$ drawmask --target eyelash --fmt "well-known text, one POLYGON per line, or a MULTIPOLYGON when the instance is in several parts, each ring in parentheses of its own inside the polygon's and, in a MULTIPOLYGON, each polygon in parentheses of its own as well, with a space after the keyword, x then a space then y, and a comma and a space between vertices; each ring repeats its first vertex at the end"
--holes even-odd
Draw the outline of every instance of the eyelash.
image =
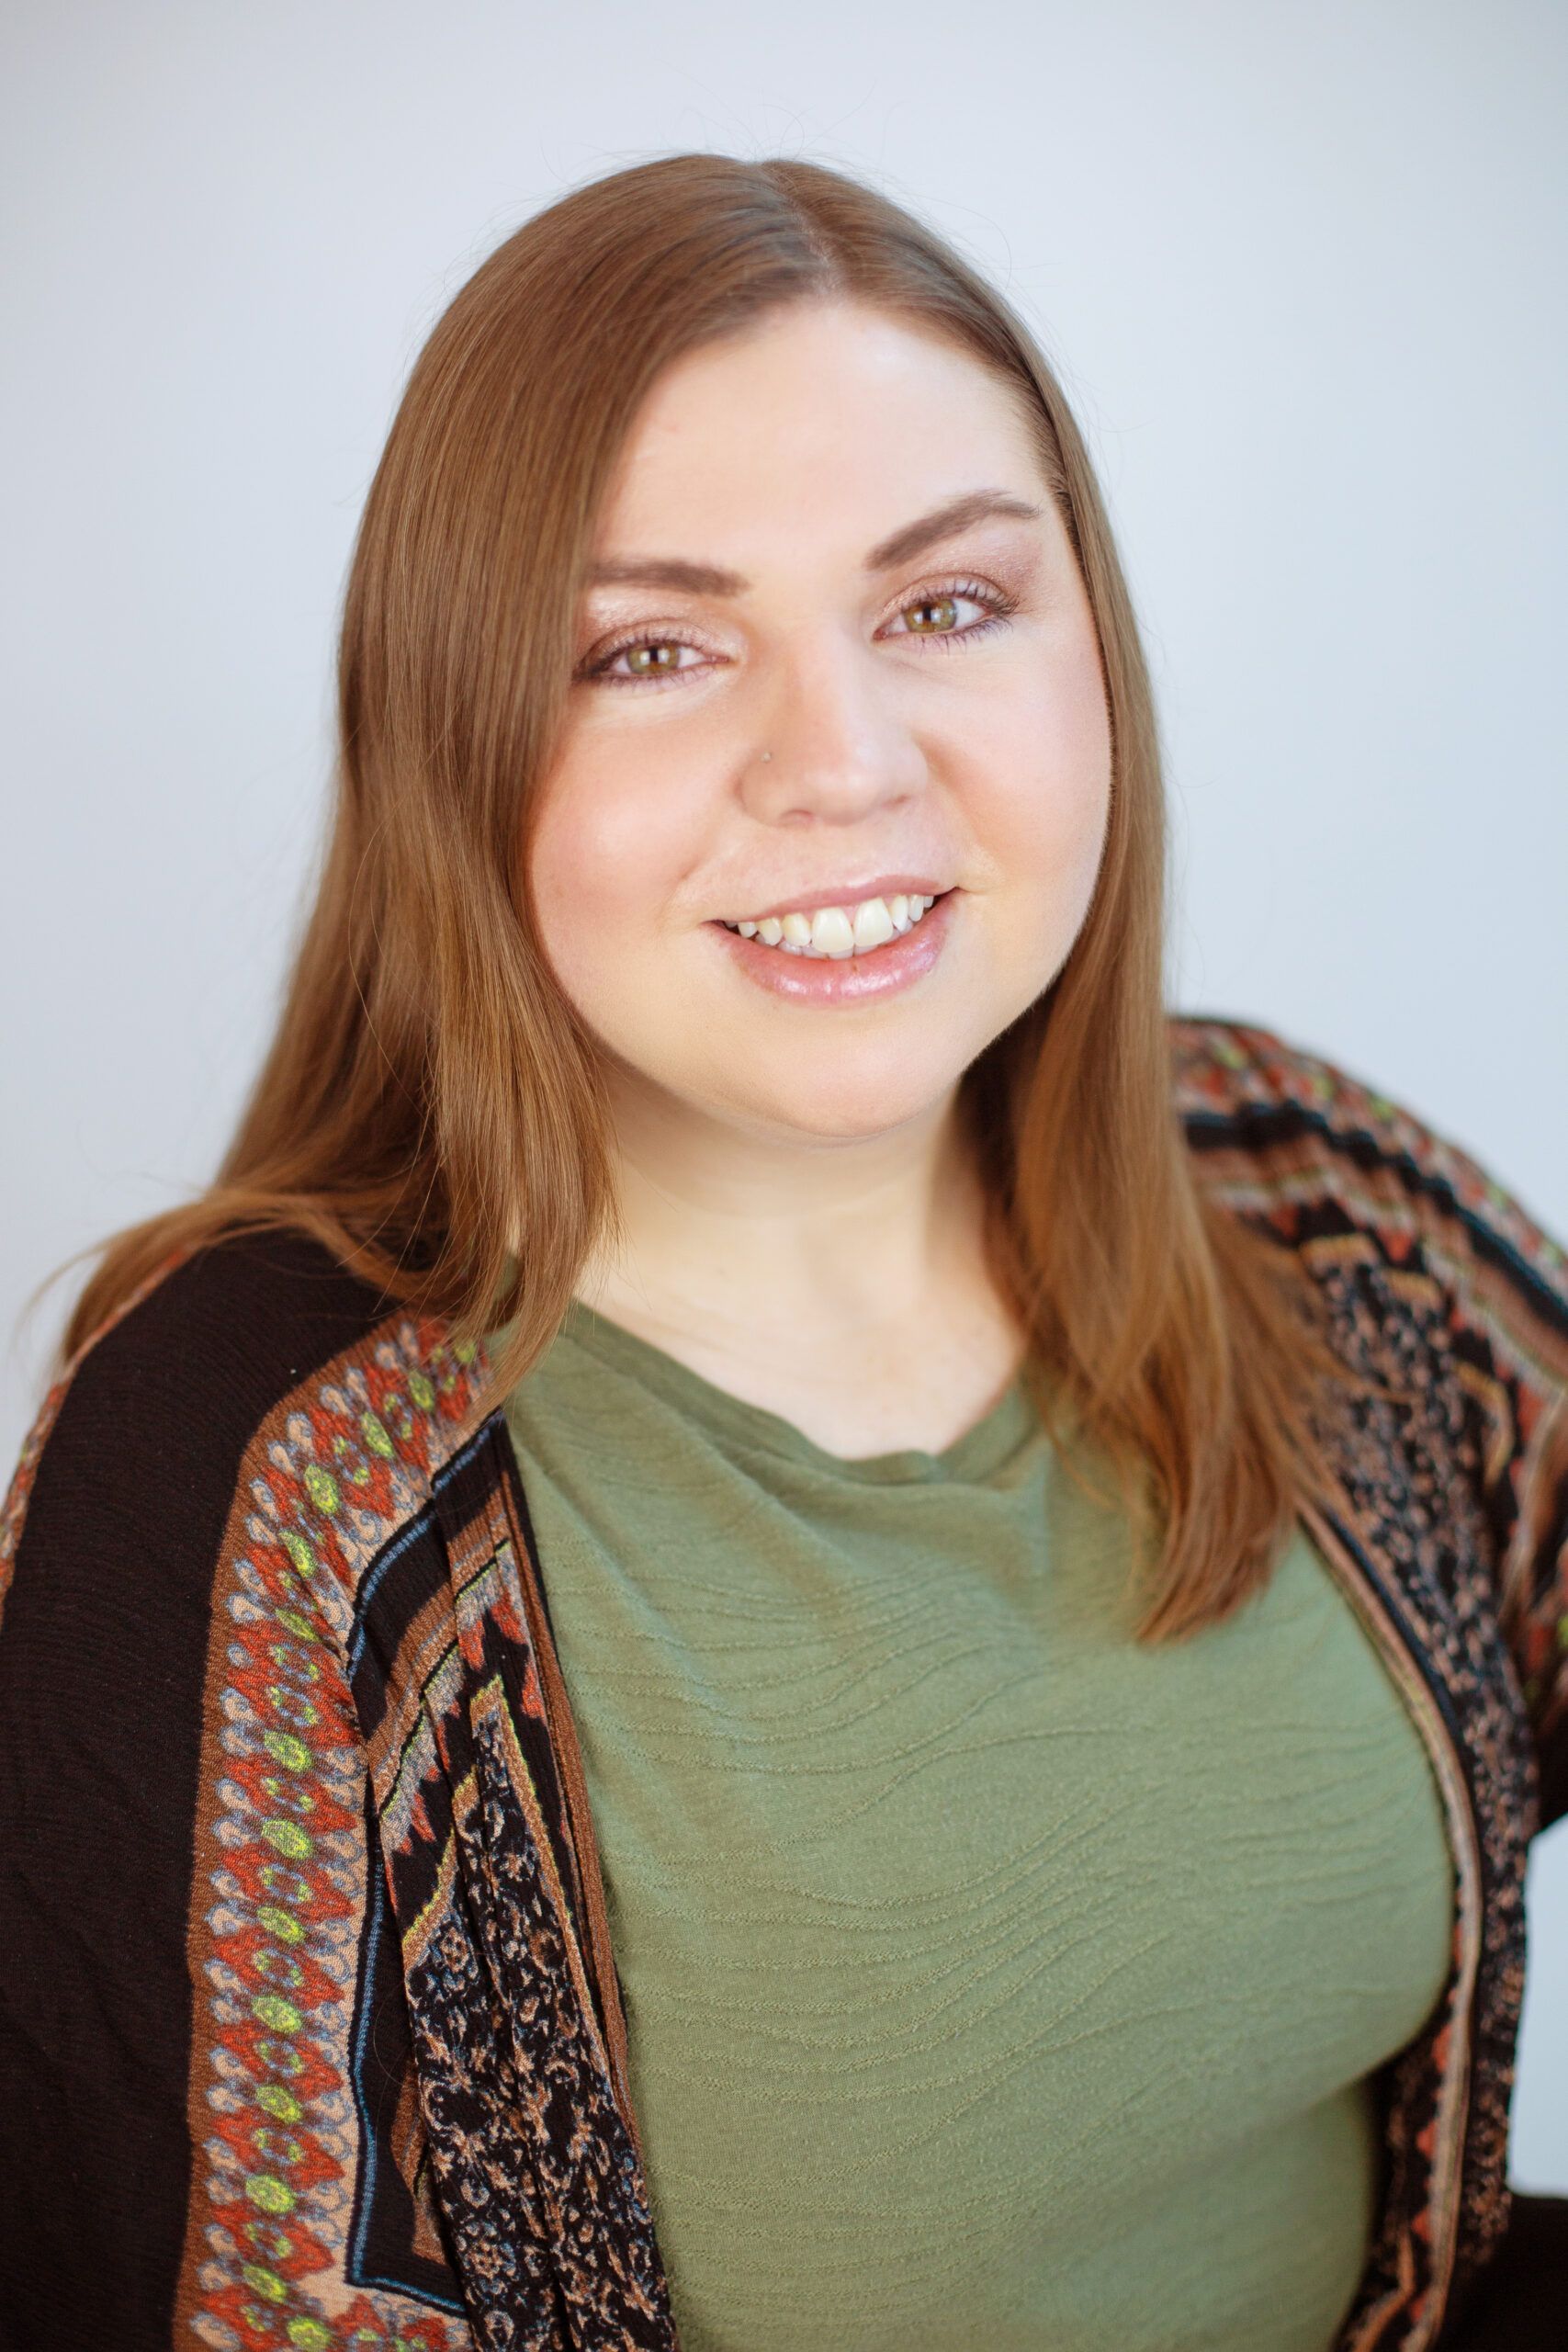
MULTIPOLYGON (((899 605, 895 618, 916 606, 960 598, 985 605, 988 618, 967 628, 927 635, 915 631, 901 632, 921 642, 948 649, 988 635, 994 628, 1003 626, 1018 607, 1018 599, 972 578, 924 588, 899 605)), ((608 666, 621 654, 646 647, 690 643, 671 631, 634 632, 612 643, 579 673, 583 683, 618 686, 662 686, 676 684, 695 674, 694 668, 638 675, 613 673, 608 666)))

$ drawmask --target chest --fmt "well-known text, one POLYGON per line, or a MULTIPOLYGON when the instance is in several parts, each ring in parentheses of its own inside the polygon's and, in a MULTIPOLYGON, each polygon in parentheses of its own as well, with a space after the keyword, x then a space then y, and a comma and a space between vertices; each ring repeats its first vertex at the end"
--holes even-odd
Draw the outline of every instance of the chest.
MULTIPOLYGON (((1132 1645, 1119 1595, 1130 1562, 1118 1521, 1050 1477, 1046 1455, 1013 1487, 858 1498, 846 1518, 789 1510, 668 1471, 680 1505, 533 1460, 530 1501, 593 1808, 655 2212, 686 2340, 702 2344, 701 2308, 748 2314, 747 2342, 809 2340, 768 2333, 805 2290, 771 2267, 770 2248, 812 2244, 829 2302, 862 2294, 931 2344, 962 2344, 978 2311, 992 2328, 1082 2325, 1085 2297, 1122 2347, 1139 2343, 1137 2312, 1114 2305, 1131 2207, 1144 2216, 1150 2324, 1169 2324, 1172 2251, 1201 2224, 1190 2185, 1254 2199, 1258 2263, 1305 2236, 1317 2247, 1315 2292, 1348 2291, 1360 2263, 1373 2160, 1362 2077, 1417 2030, 1447 1977, 1453 1900, 1441 1810, 1416 1731, 1351 1612, 1303 1539, 1255 1609, 1197 1642, 1148 1653, 1132 1645), (953 2198, 964 2204, 964 2259, 953 2257, 953 2198)), ((1224 2293, 1280 2295, 1280 2279, 1231 2276, 1224 2293)), ((1192 2327, 1222 2328, 1214 2309, 1193 2308, 1192 2327)), ((1233 2230, 1224 2260, 1252 2259, 1233 2230)))

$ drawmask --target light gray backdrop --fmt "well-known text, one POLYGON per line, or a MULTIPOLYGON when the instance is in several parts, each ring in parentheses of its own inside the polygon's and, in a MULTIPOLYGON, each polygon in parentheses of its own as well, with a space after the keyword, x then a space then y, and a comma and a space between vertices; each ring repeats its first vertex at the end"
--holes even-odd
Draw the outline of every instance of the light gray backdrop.
MULTIPOLYGON (((502 236, 578 179, 681 147, 808 155, 873 175, 959 241, 1043 333, 1097 453, 1148 635, 1169 749, 1181 898, 1171 953, 1174 1002, 1260 1020, 1375 1080, 1470 1148, 1568 1241, 1568 791, 1561 707, 1565 591, 1563 139, 1568 14, 1547 0, 995 0, 973 11, 923 0, 739 10, 731 5, 413 6, 411 0, 277 0, 249 7, 12 0, 0 87, 8 327, 3 366, 5 1190, 0 1250, 4 1476, 19 1447, 70 1277, 19 1327, 23 1295, 69 1250, 197 1187, 210 1171, 268 1024, 323 798, 332 632, 353 528, 408 365, 446 298, 502 236)), ((1538 1845, 1513 2167, 1523 2186, 1568 2189, 1568 1827, 1538 1845)))

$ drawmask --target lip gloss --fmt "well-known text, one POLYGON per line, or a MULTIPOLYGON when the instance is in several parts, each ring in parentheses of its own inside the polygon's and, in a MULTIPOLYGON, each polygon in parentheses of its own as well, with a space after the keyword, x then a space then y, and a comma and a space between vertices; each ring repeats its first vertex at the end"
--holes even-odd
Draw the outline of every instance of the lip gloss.
POLYGON ((960 893, 956 888, 938 898, 913 929, 867 952, 840 958, 799 956, 730 931, 718 921, 707 925, 743 976, 759 987, 802 1004, 829 1006, 862 1004, 900 992, 934 967, 941 955, 960 893))

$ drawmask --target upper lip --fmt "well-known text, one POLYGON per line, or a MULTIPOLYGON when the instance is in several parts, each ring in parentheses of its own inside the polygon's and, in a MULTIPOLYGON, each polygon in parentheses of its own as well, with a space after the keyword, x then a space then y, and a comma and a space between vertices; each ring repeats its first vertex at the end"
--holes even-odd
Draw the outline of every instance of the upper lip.
POLYGON ((748 905, 719 920, 729 922, 781 918, 789 913, 838 906, 852 909, 870 899, 904 895, 942 896, 952 886, 920 874, 899 871, 844 886, 837 884, 798 892, 763 907, 748 905))

